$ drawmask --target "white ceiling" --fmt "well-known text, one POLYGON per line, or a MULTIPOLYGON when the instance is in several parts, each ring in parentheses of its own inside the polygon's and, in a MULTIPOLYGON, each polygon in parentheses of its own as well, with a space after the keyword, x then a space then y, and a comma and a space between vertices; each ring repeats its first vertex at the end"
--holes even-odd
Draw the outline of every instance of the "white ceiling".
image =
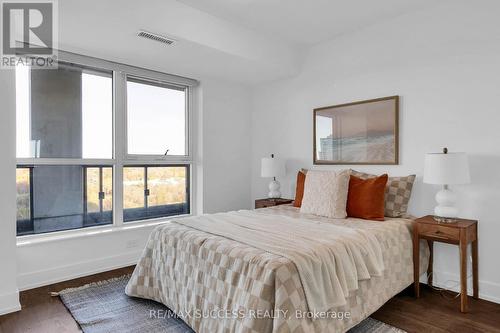
POLYGON ((254 83, 292 75, 297 71, 298 65, 296 54, 289 44, 278 40, 274 40, 253 31, 203 12, 174 0, 84 0, 59 0, 59 48, 68 51, 198 79, 206 77, 213 77, 245 83, 254 83), (171 46, 137 37, 137 32, 141 29, 176 38, 179 42, 171 46))
POLYGON ((212 77, 249 84, 278 79, 298 74, 302 57, 310 45, 406 12, 440 0, 209 0, 84 0, 59 0, 59 49, 198 79, 212 77), (141 29, 177 38, 179 43, 172 47, 137 37, 137 32, 141 29))
POLYGON ((327 40, 344 33, 358 29, 371 24, 415 10, 438 1, 435 0, 178 0, 181 2, 216 16, 277 38, 283 38, 289 42, 312 45, 327 40))

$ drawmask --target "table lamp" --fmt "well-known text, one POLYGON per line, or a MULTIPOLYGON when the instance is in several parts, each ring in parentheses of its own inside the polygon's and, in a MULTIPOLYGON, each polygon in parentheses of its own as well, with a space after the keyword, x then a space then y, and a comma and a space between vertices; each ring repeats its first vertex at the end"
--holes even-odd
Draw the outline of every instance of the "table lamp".
POLYGON ((438 205, 434 208, 435 219, 440 222, 454 222, 458 212, 455 206, 456 198, 456 194, 449 189, 449 185, 461 184, 465 184, 470 182, 469 168, 467 154, 458 152, 454 153, 448 153, 448 148, 443 148, 443 153, 427 153, 425 157, 424 175, 423 182, 429 184, 436 184, 443 185, 443 188, 436 194, 435 198, 438 205))
POLYGON ((274 154, 271 154, 271 157, 262 158, 261 163, 261 177, 272 177, 273 179, 269 185, 269 189, 268 198, 280 198, 281 196, 280 187, 280 183, 276 179, 276 177, 283 176, 285 175, 285 165, 283 160, 274 157, 274 154))

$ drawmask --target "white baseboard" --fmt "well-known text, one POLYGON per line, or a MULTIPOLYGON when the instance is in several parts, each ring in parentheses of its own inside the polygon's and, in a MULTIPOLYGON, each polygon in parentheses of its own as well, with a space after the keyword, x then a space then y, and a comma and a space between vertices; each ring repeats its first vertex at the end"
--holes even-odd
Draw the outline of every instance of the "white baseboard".
MULTIPOLYGON (((448 273, 450 272, 436 271, 436 269, 433 273, 433 285, 442 288, 458 292, 460 288, 459 283, 460 279, 458 274, 448 273)), ((479 281, 479 298, 485 300, 493 302, 500 304, 500 283, 496 283, 488 281, 480 280, 479 281)), ((472 296, 472 279, 470 276, 467 282, 468 286, 468 294, 472 296)))
POLYGON ((18 277, 18 286, 20 291, 39 287, 73 279, 124 267, 135 264, 139 258, 143 250, 121 253, 120 255, 110 256, 93 260, 76 262, 69 265, 60 266, 42 270, 21 274, 18 277))
POLYGON ((19 292, 17 289, 16 291, 9 293, 0 295, 0 315, 2 315, 13 312, 21 310, 21 306, 19 300, 19 292))

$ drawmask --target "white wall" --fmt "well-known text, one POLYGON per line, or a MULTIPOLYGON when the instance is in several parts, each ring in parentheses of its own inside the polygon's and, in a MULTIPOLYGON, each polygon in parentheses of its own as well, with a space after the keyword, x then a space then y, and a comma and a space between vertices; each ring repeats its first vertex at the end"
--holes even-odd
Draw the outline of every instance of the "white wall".
MULTIPOLYGON (((497 1, 453 1, 425 10, 393 19, 315 46, 308 56, 300 74, 294 78, 259 86, 255 93, 252 120, 252 197, 265 197, 268 180, 259 177, 260 158, 272 153, 287 159, 288 175, 282 182, 284 197, 292 197, 296 172, 300 167, 312 168, 312 108, 393 95, 400 95, 400 164, 396 166, 360 166, 355 169, 377 173, 387 172, 391 175, 405 175, 414 173, 418 175, 410 205, 410 212, 418 216, 432 212, 436 187, 422 184, 423 161, 425 152, 438 151, 446 145, 452 151, 466 151, 470 157, 472 184, 454 188, 458 193, 461 216, 479 219, 479 269, 481 297, 500 302, 500 267, 498 263, 500 225, 496 208, 500 202, 500 92, 500 25, 498 21, 500 5, 497 1)), ((440 245, 435 248, 435 280, 442 284, 449 280, 458 280, 458 252, 455 246, 440 245)))
POLYGON ((251 94, 248 87, 206 79, 202 84, 203 98, 203 160, 204 212, 210 213, 247 208, 251 208, 251 194, 250 183, 251 167, 250 160, 251 142, 250 138, 251 94))
POLYGON ((15 237, 16 229, 15 225, 16 213, 16 200, 15 195, 16 191, 15 178, 15 114, 9 111, 13 110, 15 103, 15 95, 13 94, 15 86, 11 84, 14 78, 14 71, 0 70, 0 93, 2 97, 0 107, 0 131, 1 135, 0 146, 1 161, 0 166, 0 257, 1 268, 0 273, 1 278, 0 282, 0 315, 12 311, 18 310, 20 307, 16 282, 17 269, 16 266, 16 248, 15 237))
MULTIPOLYGON (((90 235, 35 241, 22 241, 16 248, 15 225, 15 124, 14 73, 2 70, 0 74, 2 85, 0 92, 2 107, 0 114, 0 122, 2 137, 0 144, 2 160, 0 167, 1 186, 0 215, 0 257, 2 264, 0 283, 0 312, 18 308, 17 288, 22 290, 128 265, 135 263, 139 256, 150 232, 154 226, 141 227, 90 235)), ((197 107, 199 111, 196 138, 204 144, 199 146, 200 169, 196 172, 199 178, 200 193, 195 193, 204 212, 213 212, 246 208, 250 208, 250 140, 249 136, 250 110, 250 92, 246 86, 208 79, 200 79, 201 83, 197 93, 197 107)))

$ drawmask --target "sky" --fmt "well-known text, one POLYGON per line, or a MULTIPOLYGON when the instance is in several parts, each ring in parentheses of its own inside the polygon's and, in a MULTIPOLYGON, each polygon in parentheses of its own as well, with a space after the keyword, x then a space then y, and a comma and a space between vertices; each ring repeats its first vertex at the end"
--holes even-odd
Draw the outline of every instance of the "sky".
POLYGON ((17 157, 22 158, 31 157, 30 150, 30 122, 29 101, 30 97, 29 90, 29 67, 25 66, 17 66, 16 69, 16 143, 17 157))
POLYGON ((113 154, 113 128, 112 121, 113 117, 112 110, 112 78, 108 77, 82 73, 82 158, 99 158, 103 159, 112 158, 113 154))
POLYGON ((131 154, 150 154, 154 155, 159 154, 163 155, 168 148, 169 150, 169 155, 182 155, 186 154, 185 147, 185 92, 177 90, 160 87, 133 82, 127 82, 127 112, 128 152, 131 154))

